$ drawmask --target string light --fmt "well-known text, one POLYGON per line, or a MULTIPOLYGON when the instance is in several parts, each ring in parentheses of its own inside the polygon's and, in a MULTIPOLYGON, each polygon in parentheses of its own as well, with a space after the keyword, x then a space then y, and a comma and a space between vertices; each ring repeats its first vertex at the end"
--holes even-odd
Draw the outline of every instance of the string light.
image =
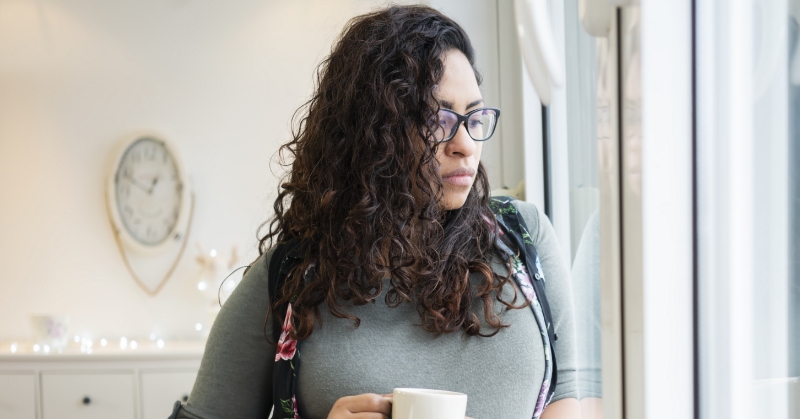
POLYGON ((36 344, 34 344, 33 347, 34 352, 37 352, 38 353, 40 349, 40 345, 36 344))
POLYGON ((10 349, 12 353, 16 353, 18 346, 17 342, 12 343, 12 344, 10 349))
POLYGON ((157 342, 157 346, 160 350, 161 349, 164 347, 164 340, 160 339, 157 342))
POLYGON ((44 348, 43 346, 44 353, 49 354, 50 350, 50 349, 49 345, 44 345, 44 348))
POLYGON ((202 325, 201 323, 197 323, 195 326, 195 328, 197 331, 201 331, 202 329, 202 325))
POLYGON ((132 350, 133 350, 137 349, 138 345, 136 341, 134 340, 133 339, 130 343, 130 346, 132 350))
POLYGON ((101 346, 105 347, 107 344, 108 343, 106 339, 104 338, 103 337, 100 341, 101 346))
POLYGON ((121 339, 120 337, 120 348, 124 350, 125 349, 126 349, 128 345, 128 341, 126 337, 122 337, 121 339))

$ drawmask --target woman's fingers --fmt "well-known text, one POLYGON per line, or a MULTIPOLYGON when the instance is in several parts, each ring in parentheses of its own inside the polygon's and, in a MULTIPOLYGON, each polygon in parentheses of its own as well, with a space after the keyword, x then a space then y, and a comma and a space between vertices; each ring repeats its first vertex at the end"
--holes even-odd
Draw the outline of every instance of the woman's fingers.
POLYGON ((391 404, 383 396, 371 393, 354 396, 343 397, 337 400, 332 409, 328 417, 330 419, 358 418, 359 419, 387 419, 391 412, 391 404))
POLYGON ((360 413, 362 412, 367 413, 372 412, 381 413, 387 416, 391 414, 391 404, 381 395, 369 393, 355 396, 351 396, 352 399, 348 405, 350 412, 355 413, 360 413))

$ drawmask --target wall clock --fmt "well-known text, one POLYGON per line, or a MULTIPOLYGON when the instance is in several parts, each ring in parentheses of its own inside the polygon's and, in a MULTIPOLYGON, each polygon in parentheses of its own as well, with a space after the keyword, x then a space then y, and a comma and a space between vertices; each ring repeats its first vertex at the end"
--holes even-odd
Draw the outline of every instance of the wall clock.
POLYGON ((123 140, 113 153, 106 183, 106 202, 114 235, 126 266, 139 286, 150 295, 156 295, 161 289, 174 271, 185 249, 193 214, 194 198, 190 191, 185 170, 173 146, 166 140, 152 133, 139 133, 123 140), (126 252, 131 251, 143 255, 154 257, 179 244, 180 249, 170 268, 159 282, 148 282, 155 285, 150 286, 138 276, 132 267, 126 252))

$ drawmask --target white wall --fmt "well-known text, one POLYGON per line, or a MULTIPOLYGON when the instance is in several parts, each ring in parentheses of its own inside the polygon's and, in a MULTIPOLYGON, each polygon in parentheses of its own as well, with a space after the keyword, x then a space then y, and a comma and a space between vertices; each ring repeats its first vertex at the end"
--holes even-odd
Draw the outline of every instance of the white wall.
MULTIPOLYGON (((199 338, 193 324, 205 321, 207 301, 196 289, 195 243, 225 251, 236 244, 245 264, 256 256, 256 227, 270 216, 277 183, 268 163, 280 144, 289 139, 289 118, 310 92, 313 69, 349 17, 376 7, 381 1, 238 1, 234 4, 208 1, 163 1, 111 2, 96 0, 5 0, 0 3, 0 259, 0 340, 30 338, 29 314, 37 313, 70 314, 70 332, 108 337, 145 336, 152 332, 170 338, 199 338), (157 297, 149 297, 135 285, 124 266, 113 238, 104 203, 103 187, 108 160, 115 143, 133 130, 156 130, 177 145, 198 199, 189 247, 175 274, 157 297)), ((467 29, 473 36, 496 36, 496 20, 483 25, 473 17, 467 29)), ((496 86, 496 65, 485 65, 487 97, 496 86)), ((476 41, 479 57, 490 41, 476 41)))

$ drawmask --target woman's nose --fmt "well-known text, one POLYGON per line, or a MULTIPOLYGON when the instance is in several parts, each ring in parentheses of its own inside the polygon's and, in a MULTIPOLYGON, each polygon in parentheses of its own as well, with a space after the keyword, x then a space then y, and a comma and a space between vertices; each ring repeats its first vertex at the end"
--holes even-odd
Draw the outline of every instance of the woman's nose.
POLYGON ((446 147, 445 151, 447 155, 451 155, 453 156, 460 155, 464 157, 469 157, 475 152, 476 146, 475 141, 470 137, 464 124, 461 123, 456 133, 452 139, 446 143, 446 147))

